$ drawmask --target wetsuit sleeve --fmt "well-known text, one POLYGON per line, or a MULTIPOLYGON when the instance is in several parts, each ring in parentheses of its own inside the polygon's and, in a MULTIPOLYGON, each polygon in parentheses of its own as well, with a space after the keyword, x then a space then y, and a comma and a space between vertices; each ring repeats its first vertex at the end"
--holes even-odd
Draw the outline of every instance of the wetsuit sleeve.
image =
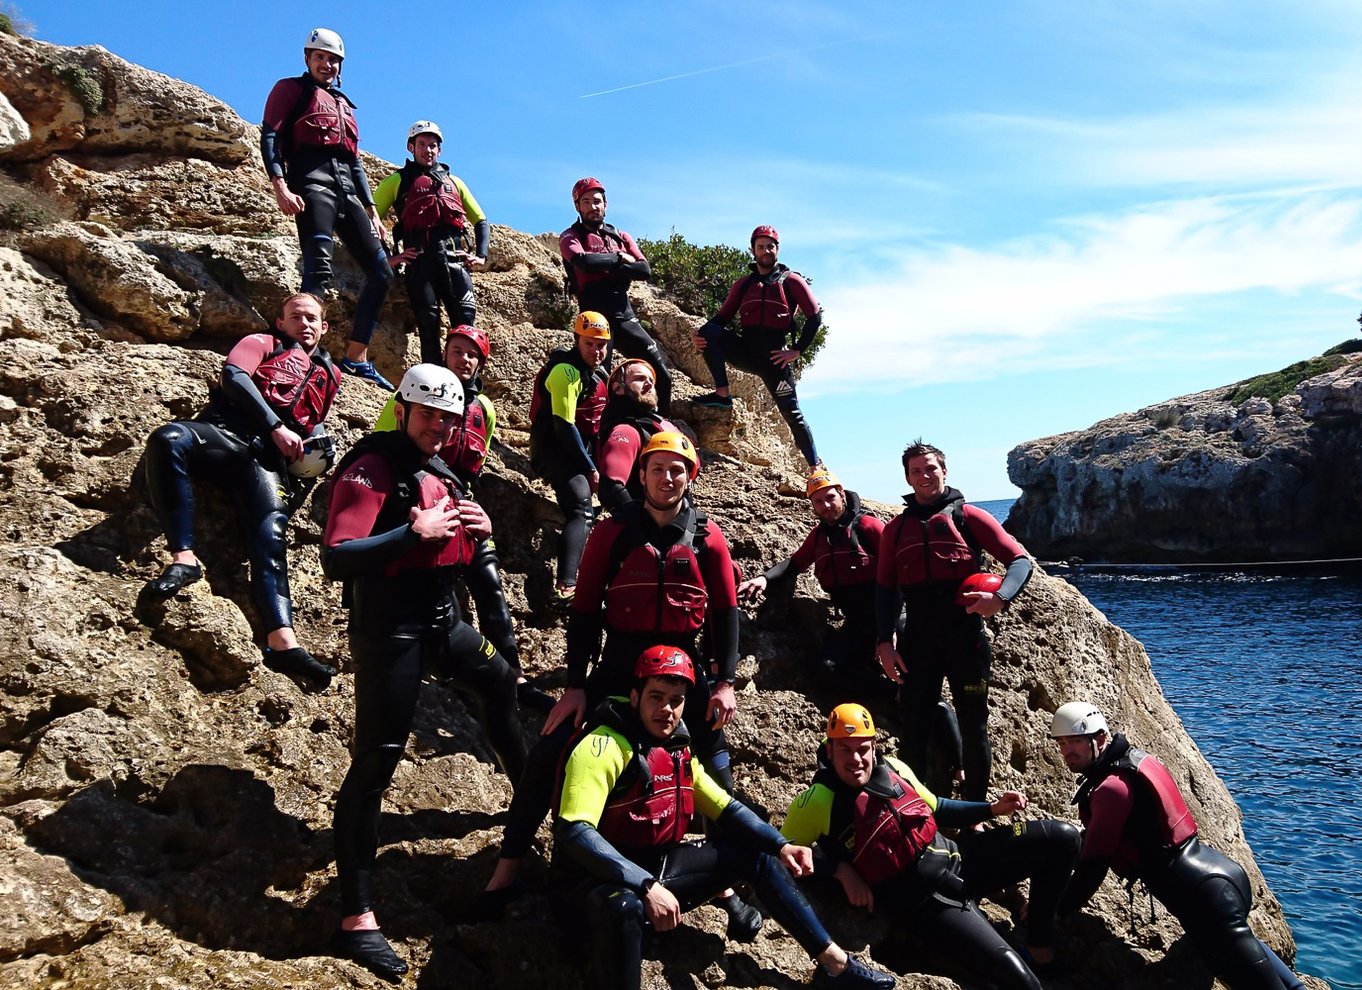
POLYGON ((492 401, 483 394, 479 394, 476 401, 480 403, 484 410, 486 425, 486 438, 489 445, 491 443, 495 433, 497 422, 495 407, 492 401))
POLYGON ((1101 885, 1120 846, 1126 823, 1134 805, 1134 795, 1128 783, 1119 776, 1110 776, 1094 789, 1090 797, 1090 819, 1084 833, 1079 860, 1058 905, 1059 914, 1068 914, 1083 907, 1101 885))
POLYGON ((630 234, 621 231, 619 234, 627 253, 631 255, 634 260, 620 263, 620 270, 626 274, 630 280, 636 281, 647 280, 651 275, 650 265, 640 248, 630 234))
POLYGON ((940 825, 950 828, 963 828, 972 826, 988 820, 993 816, 989 802, 966 801, 944 798, 939 798, 933 815, 940 825))
POLYGON ((1015 538, 1004 529, 994 516, 979 507, 966 503, 962 508, 964 521, 975 540, 979 542, 988 553, 1004 565, 1008 565, 1018 558, 1026 556, 1026 550, 1015 538))
POLYGON ((611 272, 619 266, 618 252, 587 252, 576 230, 570 228, 560 236, 560 253, 565 262, 583 271, 590 272, 611 272))
POLYGON ((899 616, 903 607, 903 596, 897 582, 897 569, 893 551, 902 516, 887 525, 881 538, 877 562, 875 600, 877 643, 892 642, 899 616))
POLYGON ((566 634, 567 687, 579 688, 585 686, 590 665, 599 658, 603 626, 603 607, 611 547, 622 531, 622 527, 611 518, 596 525, 589 534, 579 566, 578 577, 566 634))
POLYGON ((328 517, 323 537, 321 560, 324 573, 331 579, 346 579, 381 570, 419 542, 419 537, 409 523, 380 534, 370 535, 385 501, 392 495, 393 487, 390 473, 380 458, 365 456, 358 460, 333 484, 328 517))
POLYGON ((457 176, 450 176, 459 192, 467 221, 475 225, 487 222, 487 216, 463 180, 457 176))
POLYGON ((697 810, 706 818, 712 821, 716 821, 735 800, 706 772, 698 758, 692 756, 692 773, 694 793, 697 810))
POLYGON ((549 395, 555 438, 562 452, 574 462, 578 473, 589 474, 596 469, 575 422, 577 405, 582 389, 581 375, 577 368, 566 362, 558 362, 544 379, 544 386, 549 395))
POLYGON ((788 577, 792 577, 801 573, 805 569, 795 567, 793 563, 794 557, 788 557, 764 571, 761 576, 770 584, 788 577))
POLYGON ((394 205, 400 188, 401 178, 401 171, 394 171, 382 181, 374 192, 374 203, 380 218, 385 216, 394 205))
POLYGON ((374 206, 374 198, 368 181, 367 174, 357 154, 355 160, 349 165, 352 176, 356 196, 365 207, 374 206))
POLYGON ((608 732, 597 730, 577 744, 566 763, 558 820, 555 824, 556 848, 593 876, 605 881, 639 889, 652 875, 625 857, 596 829, 610 791, 632 755, 608 732))
POLYGON ((862 546, 870 556, 878 561, 879 550, 885 526, 884 522, 876 516, 869 514, 860 517, 858 524, 862 546))
POLYGON ((728 545, 716 524, 711 519, 706 535, 704 559, 701 566, 708 598, 708 611, 712 626, 714 658, 718 669, 717 676, 720 680, 734 680, 739 657, 738 646, 739 610, 737 606, 734 570, 728 545))
POLYGON ((252 418, 263 434, 270 432, 283 422, 275 410, 269 406, 251 377, 265 358, 273 351, 276 341, 270 334, 253 334, 241 339, 230 351, 225 362, 220 381, 222 393, 234 406, 252 418))
POLYGON ((397 422, 395 413, 396 403, 395 395, 390 395, 373 427, 373 432, 389 432, 397 429, 397 422))
POLYGON ((478 258, 486 260, 490 247, 490 224, 485 219, 476 223, 474 227, 474 252, 478 258))
POLYGON ((618 512, 634 500, 627 488, 641 446, 639 430, 628 424, 622 423, 614 427, 599 449, 599 463, 600 479, 599 494, 601 502, 612 512, 618 512))
POLYGON ((800 546, 790 558, 796 574, 802 573, 814 564, 816 556, 816 546, 818 530, 816 526, 806 537, 800 546))
POLYGON ((734 282, 724 302, 710 322, 717 322, 721 325, 727 325, 737 313, 741 302, 742 289, 749 279, 745 277, 734 282))
POLYGON ((735 799, 730 801, 715 821, 721 827, 723 835, 750 849, 776 856, 789 841, 780 832, 764 821, 739 801, 735 799))
POLYGON ((272 89, 267 99, 261 126, 261 155, 267 174, 272 178, 285 176, 283 150, 280 132, 293 108, 300 98, 297 81, 290 78, 278 81, 272 89))
POLYGON ((832 792, 821 784, 813 784, 790 803, 785 821, 780 830, 785 839, 799 845, 812 846, 829 833, 833 800, 832 792))
POLYGON ((795 344, 795 349, 803 351, 810 346, 822 324, 822 311, 814 298, 810 288, 801 276, 791 273, 786 279, 785 286, 788 298, 806 317, 799 339, 795 344))

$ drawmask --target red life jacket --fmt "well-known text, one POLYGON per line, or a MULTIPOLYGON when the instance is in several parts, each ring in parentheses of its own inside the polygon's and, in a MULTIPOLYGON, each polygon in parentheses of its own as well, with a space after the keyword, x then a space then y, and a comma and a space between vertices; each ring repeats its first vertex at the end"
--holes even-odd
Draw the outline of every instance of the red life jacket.
POLYGON ((787 296, 784 283, 791 272, 785 265, 778 265, 775 272, 766 278, 755 272, 746 278, 738 306, 739 325, 744 329, 765 329, 788 333, 792 326, 796 306, 787 296))
MULTIPOLYGON (((589 254, 622 252, 629 253, 626 244, 615 227, 603 222, 598 230, 591 230, 579 219, 571 225, 570 229, 576 232, 584 252, 589 254)), ((570 295, 578 296, 582 289, 594 283, 606 281, 618 281, 615 273, 608 271, 585 271, 578 269, 567 259, 563 259, 565 270, 565 287, 570 295)))
POLYGON ((282 130, 287 134, 287 151, 290 155, 306 148, 339 148, 353 157, 357 155, 359 134, 357 123, 353 114, 354 104, 338 89, 321 87, 305 72, 297 81, 302 91, 297 106, 282 130))
POLYGON ((693 769, 689 747, 670 750, 662 746, 653 746, 645 751, 636 750, 631 764, 638 763, 637 769, 631 773, 629 766, 609 796, 596 828, 605 839, 617 847, 637 849, 672 845, 683 841, 694 813, 693 769))
POLYGON ((400 222, 400 239, 411 239, 416 243, 425 243, 432 231, 441 230, 451 231, 460 237, 466 229, 466 216, 461 193, 451 177, 447 166, 439 163, 428 169, 410 161, 401 170, 401 178, 396 200, 400 222))
MULTIPOLYGON (((906 510, 891 525, 890 551, 894 554, 897 582, 899 586, 933 582, 957 582, 981 569, 980 553, 963 532, 964 520, 962 502, 952 502, 940 511, 924 520, 918 519, 906 510)), ((882 541, 881 552, 885 549, 882 541)))
POLYGON ((708 600, 699 554, 706 540, 707 517, 688 506, 682 510, 685 520, 681 537, 668 548, 661 550, 644 539, 639 523, 632 517, 625 517, 621 530, 610 548, 611 565, 604 596, 605 621, 609 629, 623 633, 696 634, 705 624, 708 600))
POLYGON ((1128 747, 1086 780, 1078 795, 1080 819, 1086 826, 1091 820, 1090 796, 1093 789, 1108 777, 1118 773, 1134 783, 1135 806, 1127 820, 1121 848, 1113 859, 1113 869, 1125 876, 1156 864, 1198 832, 1197 824, 1168 769, 1156 756, 1129 746, 1121 735, 1116 735, 1110 746, 1124 745, 1128 747))
POLYGON ((582 390, 578 398, 574 423, 582 437, 585 448, 591 450, 608 396, 607 379, 602 370, 588 368, 576 348, 556 348, 549 360, 536 375, 532 392, 530 415, 532 426, 542 419, 552 416, 551 398, 545 385, 546 378, 557 364, 566 363, 577 369, 581 376, 582 390))
POLYGON ((318 348, 310 357, 299 344, 286 338, 276 338, 277 342, 272 353, 262 360, 250 377, 266 402, 289 426, 305 435, 325 419, 340 388, 341 376, 325 351, 318 348))
POLYGON ((479 395, 467 403, 461 424, 449 446, 441 454, 441 458, 453 470, 465 478, 476 478, 484 465, 490 442, 487 413, 483 398, 479 395))
MULTIPOLYGON (((873 886, 900 873, 914 864, 936 835, 937 825, 929 806, 913 787, 886 764, 880 762, 867 785, 854 790, 842 783, 831 768, 824 767, 815 776, 815 781, 833 790, 836 803, 849 803, 850 824, 839 837, 851 856, 851 862, 865 881, 873 886)), ((839 821, 843 815, 834 813, 839 821)))
POLYGON ((875 561, 861 543, 859 525, 866 512, 853 510, 851 521, 844 526, 821 523, 815 529, 815 537, 813 573, 820 586, 831 595, 842 589, 875 583, 876 577, 875 561))

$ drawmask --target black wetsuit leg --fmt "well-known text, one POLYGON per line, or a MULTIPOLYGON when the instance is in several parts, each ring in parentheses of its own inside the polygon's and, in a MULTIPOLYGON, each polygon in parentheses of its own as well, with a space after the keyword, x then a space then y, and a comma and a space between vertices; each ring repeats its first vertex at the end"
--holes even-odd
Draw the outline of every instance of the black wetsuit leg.
POLYGON ((912 614, 905 637, 900 639, 900 653, 908 669, 901 695, 904 732, 900 753, 913 768, 929 766, 929 748, 933 742, 934 707, 940 699, 942 677, 949 681, 962 740, 965 777, 963 799, 974 801, 985 800, 991 772, 991 748, 987 734, 988 682, 991 665, 991 648, 981 620, 976 616, 963 615, 942 620, 919 611, 912 614))
POLYGON ((440 318, 441 297, 440 284, 444 279, 443 274, 431 269, 442 264, 438 253, 429 247, 411 261, 406 263, 404 280, 418 330, 422 363, 443 364, 440 318))
POLYGON ((260 459, 273 456, 273 448, 256 455, 245 441, 207 421, 176 421, 156 430, 147 443, 146 469, 150 499, 159 517, 171 552, 193 548, 193 493, 190 478, 197 473, 226 490, 233 500, 250 560, 252 598, 267 631, 292 626, 286 555, 286 530, 289 514, 287 499, 289 486, 281 471, 266 467, 260 459))
POLYGON ((785 349, 786 341, 780 334, 750 331, 740 336, 733 336, 728 339, 726 358, 729 364, 759 376, 773 399, 779 413, 790 429, 796 445, 811 467, 819 462, 812 433, 799 406, 793 366, 778 367, 771 359, 771 351, 785 349))
POLYGON ((553 805, 555 785, 558 781, 558 773, 570 744, 576 735, 577 728, 567 721, 548 735, 539 737, 525 759, 525 767, 517 781, 507 815, 499 856, 506 859, 522 859, 529 850, 538 829, 553 805))
POLYGON ((910 768, 928 767, 934 720, 934 709, 940 700, 945 671, 942 659, 936 650, 899 638, 899 651, 906 667, 900 692, 900 716, 901 728, 899 756, 910 768))
POLYGON ((656 340, 646 332, 636 317, 630 306, 620 312, 606 312, 612 331, 612 351, 617 351, 627 357, 647 360, 653 367, 656 374, 656 387, 658 399, 658 412, 664 416, 669 415, 672 390, 672 376, 665 355, 656 340))
POLYGON ((463 577, 477 614, 479 631, 490 640, 500 655, 519 675, 520 669, 518 649, 514 633, 514 628, 502 585, 494 540, 490 537, 476 544, 473 560, 464 568, 463 577))
POLYGON ((477 716, 483 738, 514 785, 523 776, 526 762, 526 749, 518 718, 515 688, 516 674, 486 638, 461 620, 447 632, 438 668, 441 675, 461 696, 477 716))
POLYGON ((1202 843, 1194 836, 1175 855, 1166 867, 1153 872, 1145 878, 1150 891, 1182 924, 1184 929, 1213 972, 1234 990, 1284 990, 1284 983, 1263 945, 1254 935, 1247 920, 1252 904, 1252 891, 1247 875, 1239 864, 1202 843))
POLYGON ((737 336, 730 328, 711 322, 701 327, 699 334, 707 343, 701 354, 716 387, 728 388, 730 384, 727 369, 726 359, 730 344, 737 342, 737 336))
POLYGON ((592 520, 590 480, 583 474, 567 475, 555 473, 548 479, 565 518, 557 567, 557 582, 564 587, 575 586, 578 569, 592 520))
POLYGON ((334 815, 334 837, 343 915, 357 915, 373 909, 371 879, 378 843, 378 828, 382 799, 404 751, 413 722, 426 654, 442 648, 443 629, 416 636, 366 635, 351 629, 349 643, 355 667, 355 724, 351 766, 338 794, 334 815))
POLYGON ((992 828, 983 832, 963 831, 958 840, 961 856, 961 871, 966 893, 973 900, 1029 878, 1030 888, 1027 916, 1028 943, 1037 946, 1053 946, 1054 920, 1059 899, 1073 871, 1081 846, 1081 834, 1073 825, 1055 820, 1017 822, 1013 827, 992 828))
POLYGON ((953 702, 961 732, 965 778, 963 796, 965 800, 978 801, 986 800, 991 774, 992 753, 987 731, 989 678, 991 669, 991 646, 981 620, 973 632, 965 631, 946 645, 946 678, 951 687, 953 702))

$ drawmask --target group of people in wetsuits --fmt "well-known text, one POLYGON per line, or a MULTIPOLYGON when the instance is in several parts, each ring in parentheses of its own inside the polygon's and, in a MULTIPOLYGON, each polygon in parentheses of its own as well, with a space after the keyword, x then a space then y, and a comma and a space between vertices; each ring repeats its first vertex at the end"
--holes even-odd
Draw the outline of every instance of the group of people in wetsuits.
POLYGON ((818 329, 820 313, 806 282, 777 263, 779 236, 770 226, 752 231, 753 269, 696 337, 717 384, 701 405, 730 406, 726 362, 762 376, 810 465, 806 491, 817 523, 793 555, 743 582, 719 525, 698 506, 693 487, 702 465, 691 436, 669 419, 672 381, 663 352, 634 317, 627 288, 650 271, 633 238, 605 223, 605 188, 592 178, 572 189, 579 220, 561 235, 562 255, 580 305, 572 346, 553 353, 533 382, 531 464, 551 485, 566 516, 555 591, 567 616, 566 687, 556 701, 523 677, 487 514, 475 493, 497 418, 481 386, 492 343, 477 326, 471 276, 489 249, 488 221, 465 186, 438 161, 442 135, 433 121, 418 121, 409 132, 410 161, 371 192, 358 161, 353 105, 337 88, 345 49, 338 34, 317 28, 303 47, 308 72, 273 87, 262 127, 262 153, 280 209, 296 218, 303 255, 303 289, 285 300, 271 332, 246 335, 228 354, 219 383, 199 417, 161 427, 147 443, 146 478, 173 560, 145 591, 163 599, 204 576, 194 548, 192 476, 209 478, 232 494, 251 558, 252 598, 266 632, 263 662, 311 690, 325 689, 337 671, 312 657, 293 636, 285 548, 286 521, 335 458, 323 425, 346 372, 390 388, 366 353, 395 266, 403 265, 421 340, 421 362, 406 371, 374 429, 335 466, 322 548, 324 573, 343 582, 356 701, 352 764, 335 802, 335 840, 342 913, 333 951, 393 980, 408 970, 379 928, 372 891, 381 801, 407 745, 423 676, 433 671, 469 701, 489 749, 515 786, 501 851, 478 908, 494 918, 524 889, 519 869, 546 814, 554 820, 553 896, 589 947, 593 986, 638 987, 644 933, 675 928, 684 912, 710 902, 727 912, 729 938, 748 942, 772 916, 816 961, 816 986, 889 988, 896 981, 844 952, 820 922, 805 892, 826 886, 860 909, 890 911, 968 973, 1000 987, 1033 988, 1055 966, 1054 919, 1085 905, 1109 870, 1143 882, 1179 918, 1214 970, 1237 989, 1300 985, 1247 926, 1251 894, 1242 868, 1198 842, 1196 825, 1167 767, 1109 730, 1102 712, 1083 701, 1056 710, 1050 734, 1082 784, 1076 799, 1083 828, 1049 819, 984 830, 983 823, 1028 807, 1017 790, 987 798, 992 766, 987 729, 990 646, 985 623, 1022 593, 1034 569, 1025 551, 995 520, 948 486, 945 454, 919 440, 901 455, 910 494, 902 513, 885 525, 820 462, 795 400, 791 367, 818 329), (811 779, 776 830, 736 797, 725 728, 736 717, 739 608, 811 566, 841 621, 829 626, 814 666, 823 684, 851 698, 829 714, 811 779), (345 358, 334 364, 320 346, 336 234, 367 272, 345 358), (977 898, 1026 879, 1031 883, 1024 945, 1009 945, 978 910, 977 898), (883 751, 870 707, 895 697, 902 735, 897 756, 883 751), (546 709, 541 736, 527 753, 516 708, 546 709), (382 216, 395 209, 400 250, 385 251, 382 216), (475 603, 477 630, 461 614, 460 582, 475 603), (793 348, 788 338, 796 309, 808 317, 793 348), (1005 568, 1001 576, 985 570, 984 552, 1005 568), (960 753, 932 776, 939 752, 960 753), (442 304, 454 328, 440 341, 442 304), (596 522, 592 494, 610 514, 596 522), (954 715, 940 697, 949 682, 954 715))

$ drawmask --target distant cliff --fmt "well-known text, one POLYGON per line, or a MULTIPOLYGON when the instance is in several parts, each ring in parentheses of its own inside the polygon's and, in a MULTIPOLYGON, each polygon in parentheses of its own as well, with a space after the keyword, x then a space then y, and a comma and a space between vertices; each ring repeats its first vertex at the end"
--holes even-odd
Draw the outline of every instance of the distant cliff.
POLYGON ((1087 429, 1023 443, 1008 454, 1009 477, 1022 491, 1007 525, 1037 557, 1053 560, 1071 557, 1118 562, 1227 562, 1295 560, 1362 556, 1362 352, 1362 341, 1351 340, 1316 357, 1256 378, 1174 399, 1104 420, 1087 429))

